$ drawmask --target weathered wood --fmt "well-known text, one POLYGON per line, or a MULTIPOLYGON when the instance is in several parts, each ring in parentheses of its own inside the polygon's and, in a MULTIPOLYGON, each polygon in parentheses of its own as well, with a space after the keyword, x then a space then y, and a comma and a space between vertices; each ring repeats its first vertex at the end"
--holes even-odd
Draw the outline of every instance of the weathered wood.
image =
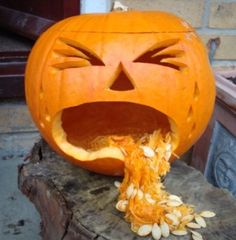
MULTIPOLYGON (((124 221, 122 214, 115 209, 115 205, 118 194, 113 182, 119 178, 105 176, 92 173, 72 165, 59 156, 50 149, 47 144, 42 141, 35 145, 27 163, 19 167, 19 187, 35 205, 42 217, 42 233, 43 239, 52 240, 97 239, 102 240, 106 239, 113 240, 151 239, 150 237, 144 238, 140 238, 133 234, 130 230, 129 224, 124 221)), ((201 173, 180 161, 176 161, 172 166, 171 171, 165 179, 165 184, 167 188, 171 193, 183 196, 183 200, 188 203, 196 205, 196 211, 207 210, 212 210, 218 215, 214 218, 207 220, 207 228, 200 230, 206 240, 226 240, 235 239, 236 233, 236 201, 229 192, 218 189, 207 183, 201 173)), ((172 236, 167 239, 191 239, 190 235, 182 237, 178 237, 172 236)))

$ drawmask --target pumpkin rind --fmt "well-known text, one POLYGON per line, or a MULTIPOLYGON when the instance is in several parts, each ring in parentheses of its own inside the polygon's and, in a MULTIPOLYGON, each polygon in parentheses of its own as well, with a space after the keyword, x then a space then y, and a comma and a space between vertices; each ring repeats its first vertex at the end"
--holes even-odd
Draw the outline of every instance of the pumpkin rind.
POLYGON ((123 171, 123 164, 122 160, 106 157, 90 159, 83 159, 67 154, 57 142, 53 133, 53 128, 56 118, 66 109, 90 103, 105 102, 124 102, 138 104, 152 108, 166 115, 170 122, 170 126, 176 137, 174 152, 179 156, 192 146, 203 132, 206 127, 213 110, 215 91, 213 76, 204 46, 192 28, 182 20, 170 14, 159 12, 129 12, 117 13, 105 14, 91 14, 72 17, 55 24, 42 35, 34 46, 29 58, 26 71, 25 84, 27 103, 33 118, 42 135, 53 148, 74 163, 96 172, 113 175, 121 175, 123 171), (124 73, 133 85, 134 89, 122 91, 115 91, 110 88, 120 72, 124 73), (146 57, 151 51, 156 51, 152 57, 156 56, 155 60, 146 57))

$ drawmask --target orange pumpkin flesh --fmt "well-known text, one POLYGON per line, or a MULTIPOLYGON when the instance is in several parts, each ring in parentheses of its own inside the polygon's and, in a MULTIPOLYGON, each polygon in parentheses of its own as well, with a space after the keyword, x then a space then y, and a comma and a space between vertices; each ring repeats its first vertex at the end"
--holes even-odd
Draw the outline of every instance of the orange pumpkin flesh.
POLYGON ((132 223, 132 229, 140 235, 140 228, 146 224, 157 224, 162 225, 167 223, 171 231, 185 230, 187 222, 178 220, 180 224, 176 224, 166 216, 177 211, 183 217, 193 213, 193 208, 183 204, 175 207, 168 206, 169 194, 163 190, 159 179, 169 171, 169 162, 174 160, 173 153, 180 155, 190 148, 203 132, 212 113, 215 94, 214 81, 204 47, 192 28, 180 19, 172 15, 159 12, 127 12, 119 13, 115 12, 106 14, 83 15, 69 18, 56 24, 44 33, 37 42, 30 55, 26 71, 26 99, 34 120, 43 136, 54 149, 72 162, 92 171, 109 175, 125 175, 124 180, 120 188, 120 196, 117 208, 126 212, 126 220, 132 223), (153 157, 146 158, 142 147, 150 147, 155 153, 153 157), (132 190, 132 196, 127 197, 127 192, 132 190), (142 138, 146 138, 146 143, 142 143, 142 138))

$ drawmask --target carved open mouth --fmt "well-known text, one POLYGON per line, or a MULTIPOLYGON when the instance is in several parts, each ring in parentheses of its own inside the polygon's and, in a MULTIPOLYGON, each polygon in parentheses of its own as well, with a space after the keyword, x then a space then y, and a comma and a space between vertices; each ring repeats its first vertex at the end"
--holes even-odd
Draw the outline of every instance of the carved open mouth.
POLYGON ((99 148, 95 148, 91 146, 91 142, 98 137, 109 135, 116 135, 120 136, 131 135, 135 138, 140 138, 145 134, 150 134, 159 129, 164 133, 170 132, 172 137, 172 145, 174 150, 177 146, 178 138, 174 121, 164 114, 157 110, 148 106, 129 102, 91 102, 74 107, 66 108, 57 114, 54 119, 52 133, 55 141, 59 148, 68 155, 81 161, 86 160, 93 160, 101 158, 114 158, 124 160, 124 156, 119 148, 104 145, 99 148))

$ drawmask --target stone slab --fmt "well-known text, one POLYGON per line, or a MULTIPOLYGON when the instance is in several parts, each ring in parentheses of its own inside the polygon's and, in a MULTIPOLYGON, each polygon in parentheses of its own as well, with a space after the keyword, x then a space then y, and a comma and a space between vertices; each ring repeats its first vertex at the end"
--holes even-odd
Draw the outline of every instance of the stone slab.
POLYGON ((24 159, 31 149, 34 143, 38 137, 38 134, 34 133, 21 133, 17 134, 0 134, 0 240, 39 240, 41 239, 39 234, 40 230, 40 218, 38 213, 32 203, 30 203, 26 197, 21 193, 17 187, 17 177, 18 179, 17 171, 18 165, 23 163, 24 159))
POLYGON ((28 132, 37 131, 35 126, 33 122, 27 107, 24 101, 17 101, 13 102, 2 102, 0 105, 0 133, 9 133, 24 132, 28 132))

